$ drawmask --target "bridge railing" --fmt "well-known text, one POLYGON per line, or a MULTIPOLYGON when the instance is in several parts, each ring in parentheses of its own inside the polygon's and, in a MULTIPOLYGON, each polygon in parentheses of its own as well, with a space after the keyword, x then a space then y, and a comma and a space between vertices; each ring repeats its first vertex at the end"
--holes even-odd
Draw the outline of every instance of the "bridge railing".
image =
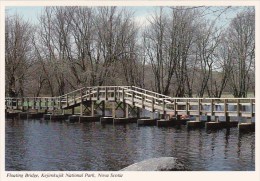
POLYGON ((6 108, 13 109, 17 109, 21 110, 26 109, 40 109, 44 108, 51 109, 59 109, 60 107, 60 98, 58 97, 29 97, 17 98, 13 98, 7 97, 5 100, 5 104, 6 108))
POLYGON ((117 101, 115 100, 125 101, 129 104, 139 107, 147 109, 151 111, 157 111, 162 114, 167 113, 178 114, 197 115, 230 116, 255 117, 255 99, 253 98, 179 98, 175 98, 156 93, 148 90, 132 86, 95 86, 93 87, 84 87, 61 96, 57 97, 42 97, 6 98, 5 101, 6 108, 19 109, 39 109, 43 108, 48 109, 61 109, 81 103, 84 100, 104 100, 117 101))
POLYGON ((243 117, 254 117, 255 115, 255 99, 253 98, 228 98, 230 99, 224 98, 172 98, 172 103, 168 103, 166 104, 166 108, 169 112, 171 111, 176 114, 198 115, 224 116, 243 117))

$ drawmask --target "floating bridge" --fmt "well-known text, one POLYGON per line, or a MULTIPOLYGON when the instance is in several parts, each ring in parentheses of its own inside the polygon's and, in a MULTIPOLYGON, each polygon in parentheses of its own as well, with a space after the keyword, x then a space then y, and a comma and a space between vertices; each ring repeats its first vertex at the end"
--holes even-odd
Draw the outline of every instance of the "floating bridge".
POLYGON ((105 106, 109 101, 112 106, 112 118, 107 117, 107 121, 109 119, 119 120, 122 122, 129 120, 129 112, 135 112, 137 120, 141 124, 148 124, 155 123, 158 125, 173 125, 179 122, 184 122, 188 119, 187 126, 190 127, 200 127, 206 125, 206 127, 211 128, 225 127, 231 125, 237 125, 242 129, 245 127, 249 127, 254 129, 254 124, 252 120, 255 116, 255 98, 175 98, 137 87, 133 86, 97 86, 93 87, 86 87, 73 91, 61 96, 55 97, 33 97, 13 98, 5 97, 5 107, 7 115, 14 111, 27 112, 27 114, 31 110, 50 112, 53 117, 57 111, 61 111, 64 115, 64 110, 71 110, 71 114, 74 115, 75 107, 79 107, 79 116, 83 117, 87 115, 90 117, 95 117, 95 110, 100 109, 102 113, 101 117, 97 120, 106 120, 105 110, 105 106), (148 119, 140 119, 140 109, 144 109, 151 112, 151 117, 148 119), (238 120, 242 118, 247 120, 239 125, 239 121, 233 122, 230 118, 235 116, 238 120), (119 108, 123 111, 123 118, 116 118, 116 112, 119 108), (158 114, 160 120, 155 120, 154 113, 158 114), (206 116, 206 123, 201 120, 201 116, 206 116), (220 122, 218 117, 224 117, 225 121, 220 122), (194 118, 194 122, 189 120, 190 116, 194 118))

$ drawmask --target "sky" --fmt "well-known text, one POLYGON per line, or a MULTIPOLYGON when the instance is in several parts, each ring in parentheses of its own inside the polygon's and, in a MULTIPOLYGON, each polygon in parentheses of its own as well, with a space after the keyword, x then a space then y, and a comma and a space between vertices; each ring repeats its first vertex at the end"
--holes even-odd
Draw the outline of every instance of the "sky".
MULTIPOLYGON (((28 20, 33 23, 37 23, 38 21, 37 19, 41 13, 44 7, 42 6, 25 7, 13 6, 8 6, 10 7, 6 7, 6 13, 10 15, 16 14, 22 15, 25 20, 28 20)), ((149 14, 149 12, 153 11, 154 9, 155 8, 151 6, 145 7, 147 6, 140 7, 134 6, 136 7, 131 7, 135 13, 135 16, 141 18, 141 19, 145 17, 149 14)))
MULTIPOLYGON (((6 13, 10 15, 17 14, 22 15, 22 17, 32 23, 36 24, 38 23, 38 19, 37 19, 40 15, 44 7, 42 6, 7 6, 5 12, 6 13)), ((135 13, 136 21, 142 25, 146 25, 148 22, 147 23, 147 18, 155 9, 159 9, 158 7, 148 6, 129 6, 128 8, 134 11, 135 13)), ((228 25, 229 21, 236 16, 237 12, 241 11, 244 7, 232 7, 232 8, 227 11, 228 12, 223 13, 219 19, 219 22, 216 22, 220 25, 228 25)), ((211 8, 207 13, 207 18, 211 19, 215 19, 220 13, 221 12, 216 12, 214 13, 215 8, 211 8)), ((170 8, 165 8, 164 7, 165 11, 170 11, 170 8)))

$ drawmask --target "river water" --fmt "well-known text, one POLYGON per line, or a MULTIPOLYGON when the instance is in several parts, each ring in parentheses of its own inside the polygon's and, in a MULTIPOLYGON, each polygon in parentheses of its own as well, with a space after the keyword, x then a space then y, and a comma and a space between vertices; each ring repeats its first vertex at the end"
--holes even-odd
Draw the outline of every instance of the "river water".
POLYGON ((185 126, 178 128, 159 128, 155 126, 138 127, 135 123, 124 125, 102 125, 99 123, 69 123, 64 121, 56 122, 41 120, 5 120, 6 137, 5 145, 5 169, 8 171, 17 171, 21 170, 26 171, 114 171, 119 170, 131 164, 147 159, 157 157, 176 157, 189 167, 190 170, 203 171, 240 171, 255 170, 255 133, 250 133, 243 134, 238 132, 238 128, 224 129, 207 133, 204 129, 187 130, 185 126))

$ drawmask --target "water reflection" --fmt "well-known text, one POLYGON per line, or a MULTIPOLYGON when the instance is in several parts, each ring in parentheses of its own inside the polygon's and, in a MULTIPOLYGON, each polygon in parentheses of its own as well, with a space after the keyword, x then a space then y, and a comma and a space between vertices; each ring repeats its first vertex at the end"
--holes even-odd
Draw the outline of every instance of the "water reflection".
POLYGON ((54 171, 61 170, 67 170, 71 171, 78 170, 119 170, 126 166, 142 160, 155 157, 170 156, 176 157, 179 159, 192 170, 255 170, 255 133, 239 134, 237 128, 233 128, 216 131, 206 132, 204 129, 192 130, 187 131, 183 126, 178 129, 172 128, 159 128, 155 126, 147 127, 139 127, 135 124, 119 125, 105 125, 98 123, 78 123, 56 122, 34 120, 6 120, 6 170, 27 170, 42 171, 49 170, 54 171))

